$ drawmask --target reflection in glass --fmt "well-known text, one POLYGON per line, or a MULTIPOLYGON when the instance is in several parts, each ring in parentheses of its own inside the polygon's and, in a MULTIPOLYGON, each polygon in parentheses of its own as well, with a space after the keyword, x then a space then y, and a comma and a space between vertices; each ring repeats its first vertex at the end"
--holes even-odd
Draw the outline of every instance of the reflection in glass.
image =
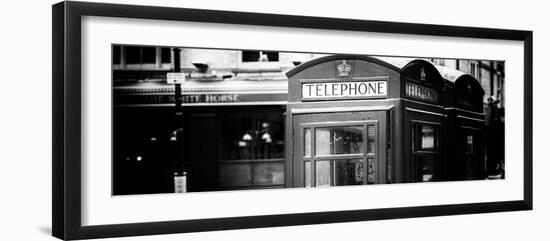
POLYGON ((280 114, 272 113, 233 113, 223 117, 220 122, 221 126, 221 160, 225 161, 232 160, 248 160, 267 159, 284 158, 284 130, 283 119, 280 114))
POLYGON ((304 156, 309 157, 311 156, 311 129, 307 128, 306 130, 305 128, 304 139, 304 156))
POLYGON ((416 156, 417 176, 417 181, 424 182, 431 181, 433 180, 434 170, 435 157, 432 155, 428 155, 424 156, 416 156))
POLYGON ((330 161, 317 161, 315 164, 315 183, 317 187, 321 187, 330 186, 331 173, 330 169, 330 161))
POLYGON ((252 184, 251 166, 248 164, 241 164, 230 163, 226 164, 221 164, 219 167, 219 182, 221 186, 244 186, 252 184))
POLYGON ((373 125, 369 125, 367 128, 367 153, 371 154, 375 153, 375 126, 373 125))
POLYGON ((311 162, 307 161, 306 161, 304 166, 305 176, 305 187, 311 187, 311 162))
POLYGON ((426 125, 422 125, 421 130, 421 149, 425 150, 428 149, 434 149, 435 147, 435 128, 432 126, 426 125))
POLYGON ((350 159, 346 160, 334 160, 334 186, 349 185, 359 185, 363 184, 365 176, 364 167, 364 163, 362 159, 350 159))
POLYGON ((363 153, 363 139, 362 132, 363 128, 360 126, 346 126, 342 127, 331 127, 315 128, 315 155, 324 155, 347 154, 352 154, 363 153))
POLYGON ((254 165, 253 170, 254 175, 253 179, 255 184, 264 185, 280 185, 284 184, 284 164, 280 162, 268 162, 264 163, 258 163, 254 165))
POLYGON ((466 152, 469 153, 473 153, 474 151, 474 146, 473 135, 467 135, 466 138, 466 152))

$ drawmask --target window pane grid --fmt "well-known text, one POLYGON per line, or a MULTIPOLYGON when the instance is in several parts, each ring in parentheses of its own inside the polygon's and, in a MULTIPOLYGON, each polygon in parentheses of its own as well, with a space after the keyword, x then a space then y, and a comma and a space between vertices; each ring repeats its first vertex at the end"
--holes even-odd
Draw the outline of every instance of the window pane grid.
POLYGON ((303 128, 303 136, 304 152, 302 156, 303 161, 304 187, 320 187, 346 185, 375 184, 377 179, 376 169, 377 151, 378 146, 376 138, 377 128, 377 123, 358 123, 338 125, 312 125, 303 128), (356 144, 353 148, 349 145, 356 140, 356 144), (335 144, 344 144, 335 149, 335 144), (347 136, 347 142, 341 142, 347 136), (321 138, 326 140, 317 140, 321 138))

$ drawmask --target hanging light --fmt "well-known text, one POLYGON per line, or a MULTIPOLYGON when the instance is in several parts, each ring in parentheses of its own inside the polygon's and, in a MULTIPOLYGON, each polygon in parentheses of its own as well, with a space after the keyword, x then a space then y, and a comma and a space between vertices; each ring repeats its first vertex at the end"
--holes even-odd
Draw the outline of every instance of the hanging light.
POLYGON ((247 132, 242 136, 242 140, 245 141, 252 141, 253 139, 252 135, 248 132, 247 132))
POLYGON ((177 136, 179 131, 181 131, 181 127, 180 129, 177 129, 173 131, 170 137, 170 141, 175 142, 177 141, 177 136))
POLYGON ((267 142, 267 140, 271 140, 271 136, 268 132, 264 132, 262 136, 261 135, 261 139, 267 142))

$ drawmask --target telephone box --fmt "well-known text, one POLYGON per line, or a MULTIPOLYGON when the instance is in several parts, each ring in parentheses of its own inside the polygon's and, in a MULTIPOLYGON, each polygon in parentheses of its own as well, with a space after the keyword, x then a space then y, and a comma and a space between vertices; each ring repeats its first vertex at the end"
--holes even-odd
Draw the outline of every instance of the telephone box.
POLYGON ((444 167, 441 154, 444 149, 442 138, 445 108, 441 104, 441 98, 444 82, 436 68, 428 62, 421 60, 414 60, 401 68, 377 58, 359 55, 332 55, 313 60, 302 64, 287 73, 289 80, 289 100, 287 105, 285 135, 286 151, 286 187, 312 187, 432 181, 440 180, 444 167))
POLYGON ((454 148, 448 152, 448 159, 452 161, 449 172, 451 180, 467 180, 482 179, 486 178, 485 161, 485 117, 483 109, 483 101, 484 91, 479 81, 469 74, 463 74, 451 79, 454 82, 448 108, 448 125, 452 127, 448 129, 448 145, 454 148))
POLYGON ((446 85, 438 70, 430 63, 424 60, 413 60, 404 67, 401 71, 401 81, 404 86, 402 96, 402 107, 400 110, 403 114, 403 125, 396 140, 404 143, 404 149, 400 156, 401 162, 401 175, 403 178, 402 182, 415 182, 438 181, 446 180, 446 175, 445 171, 448 164, 443 154, 448 150, 443 139, 446 127, 445 122, 445 109, 443 105, 443 98, 446 85))

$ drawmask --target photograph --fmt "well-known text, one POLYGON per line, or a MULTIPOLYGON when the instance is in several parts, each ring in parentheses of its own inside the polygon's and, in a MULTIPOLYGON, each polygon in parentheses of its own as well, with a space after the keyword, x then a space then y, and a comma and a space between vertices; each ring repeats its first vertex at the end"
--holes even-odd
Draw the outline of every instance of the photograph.
POLYGON ((181 46, 161 46, 112 43, 111 60, 112 82, 112 195, 131 195, 295 188, 335 188, 339 186, 413 183, 470 181, 493 182, 505 179, 505 60, 438 58, 426 56, 394 56, 246 49, 221 49, 181 46))
MULTIPOLYGON (((301 12, 195 6, 184 3, 116 4, 79 1, 65 1, 52 5, 51 166, 51 235, 64 240, 186 233, 202 237, 225 230, 238 234, 271 228, 294 230, 303 234, 315 233, 328 239, 341 238, 341 233, 362 235, 362 230, 369 229, 369 237, 384 238, 391 232, 396 240, 414 236, 425 237, 425 225, 463 226, 477 235, 476 228, 488 230, 486 217, 498 214, 498 222, 489 230, 514 230, 512 220, 530 221, 519 217, 533 209, 533 103, 543 103, 533 98, 533 30, 527 26, 502 25, 487 18, 472 23, 470 11, 432 11, 431 4, 408 9, 404 14, 393 12, 389 15, 404 16, 412 9, 431 14, 452 15, 459 21, 451 22, 374 16, 376 6, 370 5, 368 17, 362 9, 331 5, 324 16, 311 12, 311 4, 301 12), (316 227, 325 230, 331 224, 336 235, 328 236, 315 231, 316 227), (460 219, 456 224, 441 221, 460 219)), ((434 237, 448 236, 449 230, 439 226, 434 237)), ((289 231, 290 240, 303 235, 289 231)), ((279 240, 287 237, 260 234, 279 240)), ((458 235, 460 241, 469 237, 458 235)))

